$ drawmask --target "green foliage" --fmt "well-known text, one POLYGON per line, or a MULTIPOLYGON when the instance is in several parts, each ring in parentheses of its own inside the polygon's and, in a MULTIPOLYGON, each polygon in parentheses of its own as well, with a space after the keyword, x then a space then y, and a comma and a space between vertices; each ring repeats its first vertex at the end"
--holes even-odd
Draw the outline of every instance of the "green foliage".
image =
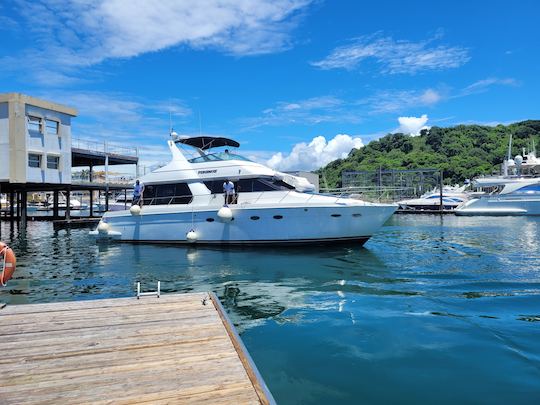
POLYGON ((435 168, 442 169, 446 184, 462 183, 466 178, 472 178, 484 174, 499 173, 500 166, 507 154, 509 135, 513 135, 512 157, 522 153, 522 148, 526 148, 533 139, 538 146, 540 135, 540 120, 529 120, 505 126, 460 125, 447 128, 433 127, 428 130, 422 130, 420 136, 414 137, 400 133, 389 134, 357 150, 352 150, 347 158, 334 161, 319 170, 322 187, 341 187, 341 175, 343 171, 391 169, 404 169, 435 168))

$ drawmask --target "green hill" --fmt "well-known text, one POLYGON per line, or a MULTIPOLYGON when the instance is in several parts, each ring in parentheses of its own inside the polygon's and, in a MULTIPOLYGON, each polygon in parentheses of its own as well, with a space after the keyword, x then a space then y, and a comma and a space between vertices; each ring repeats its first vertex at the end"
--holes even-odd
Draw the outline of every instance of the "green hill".
POLYGON ((512 156, 522 153, 522 148, 528 146, 533 138, 538 146, 540 135, 540 120, 529 120, 508 125, 487 126, 479 125, 460 125, 446 128, 440 127, 432 127, 428 130, 422 130, 420 136, 412 136, 399 133, 389 134, 359 149, 353 149, 347 158, 335 160, 319 170, 322 177, 321 184, 330 187, 341 187, 341 175, 342 171, 391 169, 442 168, 446 184, 462 183, 465 179, 500 171, 500 166, 507 154, 509 135, 513 135, 512 156))

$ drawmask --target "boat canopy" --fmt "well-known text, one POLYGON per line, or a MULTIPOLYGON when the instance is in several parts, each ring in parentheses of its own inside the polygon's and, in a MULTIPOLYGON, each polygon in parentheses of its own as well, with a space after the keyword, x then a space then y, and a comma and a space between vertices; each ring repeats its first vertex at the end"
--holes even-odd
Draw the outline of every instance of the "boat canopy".
POLYGON ((176 143, 180 143, 204 150, 212 148, 220 147, 224 146, 239 147, 240 145, 239 143, 231 139, 222 137, 198 136, 199 137, 194 137, 179 139, 175 140, 176 143))

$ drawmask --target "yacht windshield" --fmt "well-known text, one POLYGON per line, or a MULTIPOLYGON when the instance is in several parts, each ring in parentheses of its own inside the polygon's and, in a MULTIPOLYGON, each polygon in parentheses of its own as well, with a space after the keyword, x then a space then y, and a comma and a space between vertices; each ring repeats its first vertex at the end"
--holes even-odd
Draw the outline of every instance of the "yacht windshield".
POLYGON ((250 161, 250 160, 240 155, 228 152, 216 152, 218 153, 207 154, 203 156, 196 157, 188 160, 191 163, 201 163, 205 162, 216 161, 235 160, 250 161))

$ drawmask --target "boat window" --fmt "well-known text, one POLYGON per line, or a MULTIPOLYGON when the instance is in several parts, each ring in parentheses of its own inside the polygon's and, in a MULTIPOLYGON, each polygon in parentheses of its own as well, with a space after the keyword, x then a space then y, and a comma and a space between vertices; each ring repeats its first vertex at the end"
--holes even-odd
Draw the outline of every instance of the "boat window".
POLYGON ((191 191, 186 183, 172 183, 168 184, 145 185, 143 195, 143 205, 155 205, 178 204, 189 204, 193 198, 191 191))
POLYGON ((283 216, 281 215, 277 215, 273 216, 274 219, 278 219, 278 220, 283 218, 283 216))
POLYGON ((223 160, 216 154, 206 154, 208 155, 200 156, 187 160, 191 163, 200 163, 212 161, 218 161, 223 160))
POLYGON ((251 161, 249 159, 237 154, 232 153, 228 152, 220 152, 219 154, 215 154, 219 156, 220 160, 232 160, 251 161))
POLYGON ((251 216, 250 219, 253 220, 258 220, 261 218, 258 216, 251 216))
POLYGON ((216 153, 207 154, 203 156, 200 156, 187 160, 191 163, 200 163, 212 161, 235 160, 247 161, 251 161, 249 159, 237 154, 221 152, 216 153))
POLYGON ((533 185, 528 185, 520 188, 511 193, 512 194, 540 194, 540 184, 531 184, 533 185))
MULTIPOLYGON (((260 192, 269 191, 290 190, 294 189, 294 187, 280 180, 269 178, 252 178, 248 179, 242 179, 232 182, 234 183, 236 192, 260 192)), ((223 193, 223 186, 224 180, 204 181, 205 186, 210 190, 212 194, 219 194, 223 193)))

